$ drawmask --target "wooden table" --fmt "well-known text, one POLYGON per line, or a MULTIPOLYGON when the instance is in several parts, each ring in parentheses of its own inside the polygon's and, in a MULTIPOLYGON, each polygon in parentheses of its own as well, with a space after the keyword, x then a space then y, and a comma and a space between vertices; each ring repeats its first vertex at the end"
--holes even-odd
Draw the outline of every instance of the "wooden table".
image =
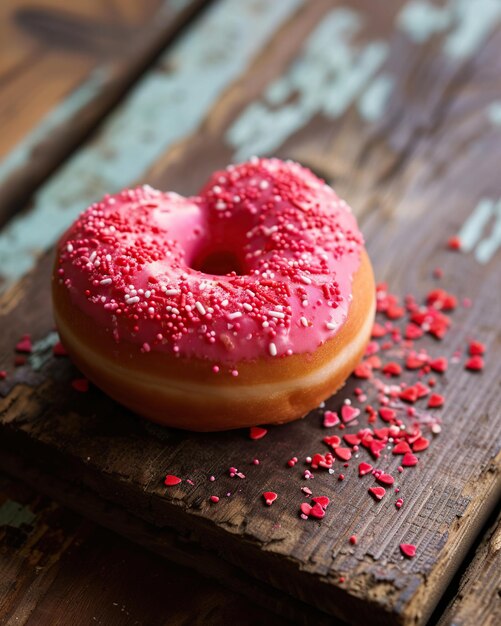
MULTIPOLYGON (((0 477, 0 624, 184 624, 269 623, 432 624, 498 624, 501 620, 501 528, 498 508, 501 490, 499 384, 501 367, 499 277, 501 234, 501 1, 357 0, 344 4, 335 1, 189 0, 108 3, 43 1, 34 6, 24 0, 9 0, 0 7, 0 115, 4 130, 0 142, 0 310, 4 331, 0 338, 0 369, 8 372, 0 387, 0 467, 15 478, 0 477), (321 525, 298 519, 300 475, 294 483, 284 461, 294 452, 302 460, 321 439, 320 412, 283 429, 272 429, 261 442, 250 442, 244 432, 202 437, 152 428, 94 390, 78 395, 69 383, 78 375, 66 360, 52 357, 55 336, 47 293, 53 244, 79 211, 104 194, 142 181, 186 194, 194 193, 213 169, 255 154, 272 154, 301 161, 333 185, 355 207, 379 280, 386 280, 394 293, 422 298, 434 286, 453 291, 461 300, 452 329, 440 345, 431 337, 421 340, 430 353, 449 357, 449 371, 436 383, 447 399, 441 416, 442 430, 412 469, 402 474, 403 509, 372 504, 351 463, 343 483, 321 472, 312 484, 335 499, 321 525), (464 347, 471 338, 487 343, 486 368, 476 375, 463 369, 464 347), (260 455, 265 473, 247 467, 250 480, 235 487, 222 469, 260 455), (216 472, 219 487, 237 493, 219 508, 208 505, 207 475, 216 472), (14 368, 14 347, 25 332, 32 336, 33 351, 14 368), (160 479, 168 469, 194 481, 167 492, 160 479), (269 486, 269 475, 281 497, 269 510, 260 495, 269 486), (398 550, 399 542, 417 543, 417 558, 404 562, 398 550), (451 236, 461 239, 461 253, 446 246, 451 236), (360 540, 355 548, 346 541, 355 530, 360 540)), ((342 394, 328 401, 333 410, 364 381, 350 380, 342 394)))

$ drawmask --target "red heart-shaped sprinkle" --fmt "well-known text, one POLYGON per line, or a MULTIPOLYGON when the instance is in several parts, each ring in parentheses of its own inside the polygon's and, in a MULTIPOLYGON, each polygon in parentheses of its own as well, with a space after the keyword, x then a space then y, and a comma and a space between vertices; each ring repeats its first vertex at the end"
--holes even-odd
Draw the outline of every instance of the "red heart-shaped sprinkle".
POLYGON ((444 402, 444 398, 441 394, 432 393, 428 400, 428 405, 427 403, 428 408, 438 408, 443 406, 444 402))
POLYGON ((418 463, 418 459, 415 455, 410 452, 407 452, 403 457, 402 462, 402 466, 406 467, 410 467, 414 466, 418 463))
POLYGON ((470 341, 468 351, 471 356, 480 355, 480 356, 484 354, 485 352, 485 346, 483 343, 476 341, 470 341))
POLYGON ((370 487, 368 491, 377 501, 381 501, 384 496, 385 496, 386 492, 386 490, 382 487, 370 487))
POLYGON ((254 440, 258 440, 264 437, 267 433, 267 429, 260 427, 251 427, 249 431, 249 435, 250 439, 254 440))
POLYGON ((400 544, 400 549, 403 555, 407 558, 413 558, 416 554, 416 546, 412 544, 400 544))
POLYGON ((414 340, 418 339, 423 336, 424 332, 419 326, 413 323, 409 323, 406 327, 404 334, 405 339, 414 340))
POLYGON ((325 428, 329 428, 334 426, 340 423, 340 421, 339 417, 336 412, 329 411, 325 411, 323 421, 323 425, 325 428))
POLYGON ((328 507, 330 500, 327 496, 317 496, 312 498, 312 501, 318 504, 324 508, 324 509, 328 507))
POLYGON ((447 370, 448 366, 448 360, 444 357, 440 357, 438 358, 433 360, 429 362, 430 367, 435 371, 439 373, 443 373, 447 370))
POLYGON ((16 348, 16 351, 24 353, 28 353, 28 354, 32 352, 32 346, 31 339, 29 334, 25 334, 22 338, 16 345, 15 350, 16 348))
POLYGON ((399 398, 404 401, 411 403, 415 403, 418 398, 418 393, 417 389, 413 386, 409 386, 403 390, 399 393, 399 398))
POLYGON ((396 455, 403 454, 405 454, 411 452, 411 449, 409 445, 406 441, 401 441, 395 445, 392 450, 392 453, 396 455))
POLYGON ((383 368, 383 373, 390 376, 398 376, 402 373, 402 369, 400 365, 398 363, 391 361, 386 364, 383 368))
POLYGON ((360 415, 360 409, 355 408, 350 405, 344 404, 341 410, 341 417, 344 423, 350 422, 351 421, 360 415))
POLYGON ((320 504, 316 503, 315 504, 311 509, 310 512, 310 516, 319 519, 323 518, 325 515, 325 510, 320 504))
POLYGON ((375 428, 373 432, 375 436, 382 440, 386 440, 388 438, 389 434, 389 428, 385 427, 384 428, 378 429, 375 428))
POLYGON ((348 448, 342 447, 338 447, 334 449, 334 451, 335 455, 341 460, 346 461, 350 460, 352 455, 352 451, 348 448))
POLYGON ((374 323, 371 333, 372 338, 378 338, 382 337, 386 335, 387 331, 385 327, 378 323, 374 323))
POLYGON ((396 413, 394 410, 387 407, 381 407, 379 410, 379 414, 382 420, 386 422, 391 422, 395 420, 396 418, 396 413))
POLYGON ((370 464, 363 462, 361 463, 360 463, 358 468, 360 477, 364 476, 372 471, 373 467, 370 464))
POLYGON ((419 452, 424 450, 428 448, 429 444, 429 440, 423 437, 419 437, 412 443, 412 448, 414 452, 419 452))
POLYGON ((380 483, 386 485, 391 486, 395 481, 394 477, 389 474, 382 473, 377 475, 376 480, 380 483))
POLYGON ((308 503, 302 503, 300 506, 301 513, 304 515, 309 516, 312 509, 312 506, 308 503))
POLYGON ((369 448, 370 452, 375 459, 379 458, 383 449, 384 449, 386 444, 384 441, 374 440, 370 442, 369 448))
POLYGON ((266 505, 271 506, 273 502, 277 499, 277 495, 275 492, 267 491, 262 494, 265 501, 266 505))
POLYGON ((361 441, 361 438, 356 434, 347 434, 343 435, 343 437, 344 441, 349 445, 354 446, 359 445, 361 441))
POLYGON ((341 444, 341 440, 339 436, 335 435, 331 436, 328 436, 323 438, 323 442, 325 443, 333 449, 337 447, 341 444))
POLYGON ((466 361, 465 366, 465 368, 471 371, 481 371, 484 367, 484 361, 482 357, 478 355, 474 355, 466 361))
POLYGON ((369 379, 372 375, 372 370, 371 366, 367 363, 363 362, 358 365, 357 366, 353 372, 353 374, 356 378, 363 379, 369 379))
POLYGON ((418 399, 427 396, 430 392, 430 388, 426 385, 418 381, 418 382, 415 383, 414 387, 416 390, 418 399))
POLYGON ((182 482, 182 479, 174 475, 166 475, 165 479, 164 480, 164 484, 167 486, 174 486, 182 482))
POLYGON ((411 355, 406 358, 405 364, 406 368, 412 370, 421 368, 426 362, 426 360, 424 360, 416 356, 411 355))

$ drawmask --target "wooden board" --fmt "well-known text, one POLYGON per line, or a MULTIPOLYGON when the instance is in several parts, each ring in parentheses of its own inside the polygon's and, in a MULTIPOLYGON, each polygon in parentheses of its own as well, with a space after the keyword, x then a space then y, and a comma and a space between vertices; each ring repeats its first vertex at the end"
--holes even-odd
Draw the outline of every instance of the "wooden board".
POLYGON ((485 626, 494 626, 501 623, 501 511, 491 526, 486 532, 471 561, 461 577, 457 591, 437 622, 437 626, 448 626, 452 624, 456 626, 468 626, 472 624, 481 624, 485 626))
MULTIPOLYGON (((325 176, 354 207, 363 229, 378 278, 388 280, 394 293, 422 296, 436 284, 432 271, 439 265, 445 273, 440 285, 473 302, 456 313, 453 327, 441 346, 427 340, 423 344, 433 353, 451 357, 472 336, 488 344, 487 367, 481 375, 467 374, 458 363, 441 380, 447 399, 441 434, 423 455, 423 463, 403 474, 401 487, 406 505, 398 512, 390 501, 378 505, 367 498, 367 484, 358 480, 353 462, 342 484, 325 472, 314 477, 315 492, 333 496, 334 504, 320 524, 298 519, 302 466, 293 475, 284 463, 294 454, 301 459, 318 450, 322 433, 318 411, 299 423, 271 430, 263 440, 251 443, 244 432, 199 436, 153 428, 112 403, 96 390, 80 396, 68 384, 75 375, 66 362, 50 358, 51 317, 46 295, 51 255, 45 256, 29 279, 15 285, 2 301, 4 314, 3 359, 10 366, 15 338, 28 331, 40 341, 29 367, 18 368, 2 386, 6 397, 0 419, 3 444, 40 462, 48 474, 61 475, 159 528, 169 527, 245 572, 350 623, 415 624, 426 620, 501 493, 496 383, 499 377, 498 263, 499 133, 496 117, 501 40, 498 15, 470 15, 464 4, 450 0, 439 10, 427 9, 416 22, 414 4, 353 2, 349 9, 327 2, 307 3, 286 22, 277 19, 276 33, 258 55, 244 58, 237 75, 228 71, 226 84, 205 105, 200 128, 198 109, 175 144, 169 142, 146 174, 148 159, 137 158, 133 176, 185 193, 194 192, 213 168, 258 151, 296 158, 325 176), (161 484, 166 471, 194 481, 168 491, 161 484), (403 561, 398 552, 399 542, 413 542, 419 547, 415 560, 403 561), (462 253, 448 252, 444 242, 459 231, 466 250, 462 253), (261 493, 269 488, 279 492, 280 500, 268 510, 262 503, 261 493), (230 479, 226 471, 234 464, 247 474, 246 480, 230 479), (218 495, 233 494, 214 507, 207 500, 216 488, 218 495), (347 542, 353 532, 360 538, 355 548, 347 542), (341 66, 329 66, 329 59, 343 59, 341 66), (256 454, 262 461, 258 468, 250 463, 256 454), (357 86, 347 82, 347 76, 359 77, 357 86), (309 82, 320 75, 322 88, 309 82)), ((114 115, 100 133, 43 191, 54 201, 64 182, 80 176, 97 176, 98 186, 107 181, 100 155, 115 128, 138 112, 140 93, 114 115)), ((43 213, 43 205, 38 202, 17 229, 29 229, 43 213)), ((353 381, 328 406, 336 409, 357 383, 353 381)), ((71 201, 61 223, 77 208, 71 201)), ((396 458, 386 467, 395 472, 396 458)))
POLYGON ((2 132, 0 139, 0 224, 19 207, 33 190, 78 144, 169 40, 202 4, 202 0, 176 1, 147 0, 139 3, 129 0, 107 3, 97 0, 66 3, 59 0, 45 0, 34 3, 29 0, 5 0, 0 7, 0 82, 1 86, 0 117, 2 132))
POLYGON ((245 626, 260 623, 267 625, 286 626, 289 622, 259 608, 242 597, 178 564, 169 563, 145 551, 38 494, 31 488, 0 474, 0 624, 20 626, 66 624, 81 626, 95 622, 112 626, 126 626, 136 624, 168 624, 174 626, 190 624, 207 626, 234 623, 245 626))

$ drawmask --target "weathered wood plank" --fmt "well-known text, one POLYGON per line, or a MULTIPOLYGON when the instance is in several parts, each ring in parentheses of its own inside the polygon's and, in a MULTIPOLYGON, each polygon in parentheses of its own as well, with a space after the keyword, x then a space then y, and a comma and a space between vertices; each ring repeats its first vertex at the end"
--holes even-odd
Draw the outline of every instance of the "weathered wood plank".
POLYGON ((461 578, 457 592, 437 622, 437 626, 467 626, 474 624, 485 626, 494 626, 501 623, 501 511, 495 522, 488 531, 476 551, 473 559, 461 578))
POLYGON ((35 5, 29 0, 9 0, 2 3, 0 9, 1 34, 0 39, 0 122, 2 129, 0 140, 0 225, 12 214, 34 189, 79 143, 169 40, 202 4, 202 0, 150 0, 139 3, 128 0, 117 3, 106 3, 96 0, 65 3, 58 0, 43 0, 35 5))
MULTIPOLYGON (((280 29, 249 67, 241 68, 197 115, 197 128, 185 130, 175 146, 164 146, 143 178, 154 184, 192 194, 212 169, 258 148, 298 159, 325 175, 352 204, 362 225, 378 278, 388 280, 393 291, 421 296, 436 283, 432 271, 439 265, 445 273, 441 285, 472 301, 470 307, 460 307, 451 330, 440 349, 431 339, 422 341, 431 354, 448 356, 452 365, 440 382, 448 400, 442 415, 442 433, 426 452, 426 461, 402 476, 403 509, 367 503, 366 485, 359 482, 353 465, 341 483, 325 472, 314 477, 315 490, 333 498, 335 503, 319 526, 297 518, 302 479, 284 465, 293 454, 302 459, 317 450, 322 435, 317 411, 301 422, 271 430, 261 442, 250 442, 242 432, 200 436, 158 429, 141 422, 95 390, 78 397, 69 384, 75 372, 39 347, 31 362, 42 369, 20 368, 3 385, 6 394, 14 381, 21 384, 8 393, 1 416, 3 441, 43 462, 47 472, 58 472, 159 527, 170 526, 181 535, 219 553, 236 567, 289 593, 353 623, 424 623, 499 496, 501 487, 497 388, 500 358, 497 263, 499 259, 497 215, 492 210, 501 194, 501 182, 497 174, 501 145, 490 112, 498 99, 501 34, 498 15, 471 14, 464 3, 448 0, 440 11, 420 2, 421 18, 409 20, 407 12, 417 5, 388 2, 382 7, 360 0, 343 9, 330 2, 308 3, 280 29), (487 367, 481 375, 470 375, 451 357, 472 336, 488 344, 487 367), (446 251, 445 240, 457 232, 473 243, 463 254, 446 251), (194 481, 167 493, 160 480, 167 470, 194 481), (402 561, 397 548, 401 541, 416 543, 419 552, 413 561, 402 561), (262 505, 261 492, 273 487, 282 497, 270 510, 262 505), (244 467, 248 478, 237 483, 226 474, 230 465, 244 467), (480 199, 491 198, 488 221, 475 217, 480 199), (219 495, 233 493, 216 508, 207 503, 212 489, 217 487, 219 495), (351 548, 347 538, 355 531, 360 540, 351 548), (262 460, 258 470, 250 464, 255 454, 262 460), (213 488, 207 479, 212 473, 218 478, 213 488)), ((30 330, 38 341, 46 337, 52 325, 46 299, 51 256, 45 256, 33 276, 15 286, 3 300, 5 326, 15 337, 30 330)), ((97 149, 111 126, 82 153, 87 168, 102 180, 97 149)), ((327 405, 335 410, 346 397, 353 398, 354 380, 327 405)), ((1 351, 7 364, 11 364, 13 339, 4 337, 1 351)), ((71 164, 60 176, 60 184, 81 172, 71 164)), ((394 458, 386 468, 394 471, 399 462, 394 458)))
MULTIPOLYGON (((81 626, 95 622, 108 625, 124 626, 129 624, 212 625, 235 623, 249 625, 259 623, 286 626, 289 622, 245 600, 242 596, 200 576, 180 565, 170 564, 74 514, 47 498, 36 494, 33 489, 0 475, 0 623, 4 626, 16 625, 69 624, 81 626)), ((74 504, 82 506, 81 493, 74 492, 74 504)), ((93 507, 84 499, 87 514, 94 511, 93 507)), ((140 523, 136 522, 136 531, 139 536, 140 523)), ((120 520, 115 516, 115 523, 120 528, 120 520)), ((109 509, 104 514, 113 517, 109 509)), ((164 535, 163 542, 169 543, 164 535)))
POLYGON ((301 0, 284 0, 278 3, 264 3, 260 0, 246 0, 242 4, 226 0, 214 4, 159 60, 155 68, 144 76, 116 113, 110 116, 92 142, 63 165, 56 174, 35 194, 26 213, 10 221, 0 234, 0 282, 5 286, 14 282, 33 266, 38 255, 49 247, 80 211, 107 192, 117 191, 141 177, 162 153, 195 131, 209 109, 233 80, 237 79, 260 49, 299 4, 301 0))

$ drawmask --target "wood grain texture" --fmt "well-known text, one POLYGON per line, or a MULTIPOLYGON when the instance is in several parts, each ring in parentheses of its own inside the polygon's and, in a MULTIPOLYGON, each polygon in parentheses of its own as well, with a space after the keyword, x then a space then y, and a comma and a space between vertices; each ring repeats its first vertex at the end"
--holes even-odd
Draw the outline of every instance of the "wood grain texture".
MULTIPOLYGON (((50 357, 50 345, 41 344, 31 362, 41 368, 20 367, 3 383, 4 401, 0 418, 3 444, 37 459, 48 473, 60 474, 159 528, 170 527, 182 537, 217 553, 240 570, 354 624, 423 624, 501 494, 498 392, 501 348, 499 333, 499 250, 483 265, 470 253, 455 254, 446 250, 446 239, 460 230, 482 197, 501 197, 499 136, 486 115, 487 108, 499 94, 501 31, 495 18, 483 41, 451 55, 448 41, 468 23, 456 2, 449 0, 446 25, 430 35, 430 19, 419 43, 400 26, 402 5, 398 2, 376 3, 359 0, 346 8, 330 2, 308 3, 282 27, 238 78, 232 78, 207 108, 202 126, 163 152, 143 178, 161 187, 192 194, 215 167, 222 166, 255 142, 257 134, 273 133, 278 156, 298 159, 326 177, 353 206, 364 232, 379 280, 388 280, 394 293, 422 295, 436 284, 431 275, 438 265, 445 271, 441 285, 472 301, 472 307, 460 308, 444 345, 424 342, 430 353, 450 356, 472 336, 488 344, 487 367, 480 376, 468 375, 458 364, 443 377, 448 408, 442 412, 443 432, 425 453, 427 460, 406 475, 402 487, 406 504, 398 513, 391 503, 383 508, 367 500, 366 485, 359 482, 352 466, 341 484, 325 472, 314 479, 315 491, 332 497, 335 503, 320 525, 300 520, 296 512, 302 499, 300 473, 293 478, 284 463, 294 454, 301 459, 315 451, 322 434, 318 411, 300 422, 272 430, 259 442, 250 442, 242 432, 198 436, 154 428, 113 404, 95 389, 80 396, 68 384, 76 374, 65 362, 50 357), (346 64, 325 69, 334 49, 323 55, 326 24, 340 34, 338 52, 346 64), (314 87, 308 82, 316 71, 331 88, 322 87, 323 98, 333 106, 319 108, 319 102, 302 101, 314 87), (384 74, 391 79, 391 93, 383 106, 374 106, 374 82, 384 74), (359 81, 344 106, 334 106, 336 95, 354 71, 359 81), (397 548, 401 540, 417 544, 419 554, 411 561, 402 561, 397 548), (162 476, 168 472, 193 480, 169 491, 162 486, 162 476), (263 507, 261 493, 269 488, 279 492, 280 500, 270 509, 263 507), (380 50, 381 65, 374 68, 367 60, 367 50, 380 50), (226 472, 234 464, 248 476, 237 483, 226 472), (233 494, 214 507, 207 500, 215 489, 218 495, 233 494), (280 112, 286 109, 293 130, 285 132, 280 112), (346 539, 355 531, 360 540, 353 548, 346 539), (371 106, 361 104, 372 86, 371 106), (256 454, 262 461, 258 469, 250 464, 256 454), (213 485, 207 481, 211 473, 218 479, 213 485)), ((1 353, 8 367, 11 363, 14 338, 30 330, 37 341, 46 338, 52 326, 47 290, 51 259, 47 254, 32 275, 15 286, 1 301, 9 336, 2 337, 1 353)), ((327 404, 334 409, 354 390, 352 382, 327 404)), ((86 163, 96 173, 102 162, 86 163)), ((98 136, 89 154, 97 155, 98 136)), ((485 225, 489 238, 496 224, 485 225)))
POLYGON ((485 626, 495 626, 501 622, 501 511, 496 520, 486 533, 473 558, 461 578, 457 592, 437 622, 437 626, 467 626, 474 624, 485 626))
POLYGON ((179 565, 170 564, 69 511, 48 498, 40 496, 31 488, 0 474, 0 622, 1 626, 67 625, 82 626, 93 623, 109 626, 152 625, 182 626, 187 624, 217 626, 221 624, 237 623, 247 626, 258 623, 266 625, 286 626, 289 622, 265 611, 233 592, 179 565), (7 508, 17 511, 15 515, 7 516, 7 508))
POLYGON ((2 127, 0 142, 0 224, 16 210, 35 188, 78 144, 107 111, 116 103, 125 90, 203 2, 199 0, 181 2, 174 0, 158 0, 107 2, 96 0, 67 3, 56 0, 46 0, 34 3, 29 0, 7 0, 0 5, 0 123, 2 127))

